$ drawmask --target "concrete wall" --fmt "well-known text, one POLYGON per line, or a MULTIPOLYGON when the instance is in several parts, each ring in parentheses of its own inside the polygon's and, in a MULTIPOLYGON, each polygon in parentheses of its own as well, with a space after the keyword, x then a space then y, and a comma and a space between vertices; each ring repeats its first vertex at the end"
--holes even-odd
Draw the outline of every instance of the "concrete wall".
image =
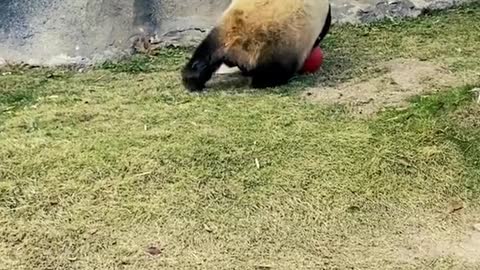
MULTIPOLYGON (((164 44, 191 45, 196 43, 212 25, 217 17, 229 4, 230 0, 0 0, 0 64, 5 60, 15 62, 23 61, 32 64, 43 64, 88 63, 119 55, 131 46, 133 38, 137 35, 148 33, 156 35, 164 44)), ((446 8, 467 0, 332 0, 334 21, 356 23, 369 22, 386 17, 418 16, 424 8, 446 8)))

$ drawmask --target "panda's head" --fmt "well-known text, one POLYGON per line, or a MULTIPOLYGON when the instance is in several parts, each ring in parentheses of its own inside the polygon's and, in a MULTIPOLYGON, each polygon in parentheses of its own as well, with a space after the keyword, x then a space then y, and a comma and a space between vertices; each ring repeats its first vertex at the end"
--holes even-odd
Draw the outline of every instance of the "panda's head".
POLYGON ((205 71, 207 67, 206 63, 202 61, 195 61, 188 64, 182 71, 182 82, 185 87, 191 91, 200 91, 205 87, 204 82, 206 81, 205 78, 207 75, 205 71))

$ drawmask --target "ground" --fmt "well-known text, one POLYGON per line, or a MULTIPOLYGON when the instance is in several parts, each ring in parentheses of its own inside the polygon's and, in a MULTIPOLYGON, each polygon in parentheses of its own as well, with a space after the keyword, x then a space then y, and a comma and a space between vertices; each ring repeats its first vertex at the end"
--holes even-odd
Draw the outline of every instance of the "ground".
POLYGON ((0 269, 478 269, 480 265, 480 108, 477 95, 480 84, 480 4, 475 4, 429 15, 414 20, 383 22, 367 26, 335 26, 323 46, 327 59, 322 71, 315 75, 298 77, 285 87, 257 91, 220 81, 203 94, 189 94, 180 86, 179 69, 188 55, 186 51, 174 49, 161 50, 156 57, 139 56, 121 63, 107 63, 92 70, 4 68, 0 79, 0 269))

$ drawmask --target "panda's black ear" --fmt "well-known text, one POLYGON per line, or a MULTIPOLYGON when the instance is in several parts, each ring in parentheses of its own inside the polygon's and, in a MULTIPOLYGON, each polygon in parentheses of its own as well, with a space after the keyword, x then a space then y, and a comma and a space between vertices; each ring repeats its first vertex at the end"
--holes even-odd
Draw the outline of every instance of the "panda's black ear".
POLYGON ((194 61, 191 66, 192 70, 196 70, 196 71, 205 69, 206 67, 207 66, 205 61, 194 61))

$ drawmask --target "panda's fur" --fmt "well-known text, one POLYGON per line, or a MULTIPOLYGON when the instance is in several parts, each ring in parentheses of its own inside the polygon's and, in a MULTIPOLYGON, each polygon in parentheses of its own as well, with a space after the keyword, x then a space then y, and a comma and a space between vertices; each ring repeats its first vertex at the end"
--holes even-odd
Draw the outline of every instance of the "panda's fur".
POLYGON ((301 68, 306 58, 327 34, 331 23, 331 8, 328 0, 232 0, 231 4, 224 12, 215 26, 195 50, 191 58, 182 70, 182 82, 189 91, 199 91, 204 89, 206 83, 222 64, 231 67, 238 67, 244 75, 252 78, 251 86, 255 88, 273 87, 287 83, 301 68))

